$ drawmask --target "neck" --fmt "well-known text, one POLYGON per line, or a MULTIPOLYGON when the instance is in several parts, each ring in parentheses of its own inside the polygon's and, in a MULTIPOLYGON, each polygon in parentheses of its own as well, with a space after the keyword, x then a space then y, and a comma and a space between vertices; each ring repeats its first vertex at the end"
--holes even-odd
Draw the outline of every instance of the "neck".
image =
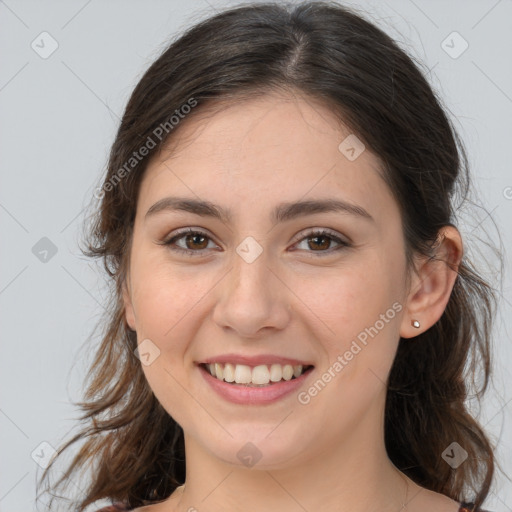
POLYGON ((167 510, 207 510, 211 512, 246 510, 262 511, 273 510, 288 512, 320 510, 327 512, 394 512, 407 511, 407 502, 411 500, 420 488, 398 470, 388 458, 385 448, 382 427, 374 428, 379 422, 369 421, 359 425, 341 442, 335 446, 329 445, 311 455, 298 456, 296 463, 273 468, 259 464, 249 468, 228 464, 215 457, 192 439, 185 435, 187 473, 185 486, 171 497, 177 508, 167 510))

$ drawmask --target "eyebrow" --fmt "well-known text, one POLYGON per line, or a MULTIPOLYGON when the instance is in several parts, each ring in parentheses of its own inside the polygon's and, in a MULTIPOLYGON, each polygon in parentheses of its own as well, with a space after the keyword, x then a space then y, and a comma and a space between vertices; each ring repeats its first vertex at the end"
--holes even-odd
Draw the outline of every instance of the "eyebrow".
MULTIPOLYGON (((270 220, 277 223, 291 220, 303 216, 312 214, 336 212, 354 215, 370 221, 374 221, 373 217, 362 207, 342 200, 331 198, 309 200, 294 202, 285 202, 278 205, 274 208, 270 215, 270 220)), ((223 208, 211 202, 192 198, 180 197, 165 197, 153 204, 148 210, 145 215, 145 219, 158 213, 164 211, 185 211, 199 216, 216 218, 227 224, 234 218, 231 210, 223 208)))

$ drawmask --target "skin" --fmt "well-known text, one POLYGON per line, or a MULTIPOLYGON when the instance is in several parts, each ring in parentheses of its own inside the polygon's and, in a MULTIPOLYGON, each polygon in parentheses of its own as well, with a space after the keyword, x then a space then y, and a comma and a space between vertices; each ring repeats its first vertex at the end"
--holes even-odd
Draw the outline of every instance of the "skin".
MULTIPOLYGON (((380 160, 367 148, 352 162, 337 148, 350 132, 323 105, 304 95, 276 93, 230 105, 207 116, 199 114, 184 120, 171 143, 147 168, 139 193, 124 300, 128 325, 137 332, 138 340, 150 339, 161 353, 149 366, 141 365, 149 384, 163 407, 184 428, 187 472, 185 487, 178 488, 168 500, 138 510, 156 512, 186 511, 191 507, 199 511, 365 511, 398 512, 406 501, 406 510, 456 512, 459 504, 443 495, 423 489, 399 472, 386 455, 383 432, 386 383, 400 337, 413 338, 437 322, 445 308, 457 274, 444 263, 418 258, 408 286, 402 223, 397 203, 380 175, 380 160), (348 350, 356 336, 374 323, 396 302, 403 307, 306 406, 298 402, 296 392, 270 405, 235 405, 214 394, 194 363, 227 352, 255 355, 267 352, 313 362, 315 369, 301 390, 305 390, 348 350), (372 221, 347 213, 318 213, 275 224, 268 215, 277 203, 328 197, 339 198, 364 208, 373 217, 372 221), (228 223, 182 211, 163 211, 144 219, 152 204, 169 195, 208 200, 232 211, 233 219, 228 223), (179 253, 160 243, 187 226, 205 231, 208 239, 183 237, 173 245, 201 253, 193 257, 179 253), (250 235, 261 245, 262 254, 249 264, 235 252, 238 245, 250 235), (250 440, 262 454, 261 459, 251 469, 241 464, 236 453, 250 440), (328 228, 352 245, 335 252, 338 243, 308 235, 315 228, 328 228), (419 330, 411 326, 412 318, 422 322, 419 330)), ((462 243, 457 229, 447 226, 437 255, 457 266, 462 255, 462 243)))

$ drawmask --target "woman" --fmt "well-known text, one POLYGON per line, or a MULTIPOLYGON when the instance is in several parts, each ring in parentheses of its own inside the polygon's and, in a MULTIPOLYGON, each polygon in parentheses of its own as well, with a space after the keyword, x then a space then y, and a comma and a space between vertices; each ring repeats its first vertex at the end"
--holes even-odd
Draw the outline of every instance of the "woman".
POLYGON ((74 508, 79 511, 105 497, 115 504, 102 510, 172 511, 299 510, 350 511, 438 511, 479 510, 489 491, 494 471, 493 449, 484 432, 463 404, 468 394, 465 365, 477 372, 475 353, 479 354, 485 389, 489 376, 489 338, 496 297, 465 255, 454 215, 453 198, 466 195, 469 179, 463 146, 424 76, 405 53, 385 33, 350 10, 335 4, 315 2, 288 6, 269 4, 233 8, 196 25, 171 45, 146 72, 132 94, 113 145, 105 181, 95 195, 101 200, 86 254, 102 257, 113 284, 114 298, 102 342, 94 360, 82 419, 93 421, 63 447, 88 438, 58 484, 72 482, 75 470, 95 461, 91 484, 74 508))

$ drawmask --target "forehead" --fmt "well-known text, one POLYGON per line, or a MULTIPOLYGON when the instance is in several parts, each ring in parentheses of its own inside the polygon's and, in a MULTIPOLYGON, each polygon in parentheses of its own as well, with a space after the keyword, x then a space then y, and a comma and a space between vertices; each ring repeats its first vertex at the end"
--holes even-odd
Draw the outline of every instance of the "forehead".
POLYGON ((157 200, 167 195, 183 195, 210 200, 236 211, 240 208, 235 204, 238 200, 248 216, 254 210, 246 207, 264 202, 271 203, 337 195, 357 203, 379 216, 379 208, 393 207, 394 200, 382 177, 382 166, 379 158, 368 149, 362 150, 362 144, 328 107, 309 97, 276 93, 232 103, 226 103, 196 111, 189 119, 185 118, 159 155, 150 162, 141 185, 139 206, 143 214, 157 200), (347 153, 351 145, 356 151, 347 153))

